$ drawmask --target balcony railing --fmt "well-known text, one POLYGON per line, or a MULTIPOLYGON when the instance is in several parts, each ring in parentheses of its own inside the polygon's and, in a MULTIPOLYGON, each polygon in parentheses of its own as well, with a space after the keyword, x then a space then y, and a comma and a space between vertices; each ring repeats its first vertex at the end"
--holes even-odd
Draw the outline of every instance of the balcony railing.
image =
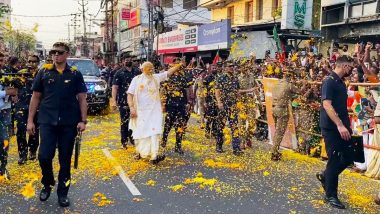
POLYGON ((200 7, 211 8, 219 8, 223 7, 232 2, 237 1, 239 0, 201 0, 199 1, 199 5, 200 7))

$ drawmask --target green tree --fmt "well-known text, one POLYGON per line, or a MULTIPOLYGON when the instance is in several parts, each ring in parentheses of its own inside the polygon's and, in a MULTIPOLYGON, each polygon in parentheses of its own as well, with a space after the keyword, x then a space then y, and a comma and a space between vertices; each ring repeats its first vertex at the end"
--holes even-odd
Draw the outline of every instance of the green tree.
POLYGON ((0 3, 0 18, 4 16, 4 14, 6 14, 10 12, 11 12, 11 8, 7 5, 3 4, 5 3, 0 3))
POLYGON ((27 56, 29 52, 31 52, 35 51, 36 41, 35 35, 32 33, 36 31, 35 30, 15 29, 13 28, 9 21, 5 23, 5 26, 3 36, 4 43, 8 46, 10 55, 21 57, 25 57, 27 56))

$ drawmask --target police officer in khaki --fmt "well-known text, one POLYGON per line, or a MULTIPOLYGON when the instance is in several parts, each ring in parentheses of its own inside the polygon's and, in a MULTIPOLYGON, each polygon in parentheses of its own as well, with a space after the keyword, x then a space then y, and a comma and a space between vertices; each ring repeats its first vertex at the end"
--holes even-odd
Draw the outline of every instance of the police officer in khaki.
MULTIPOLYGON (((273 142, 272 157, 270 158, 274 161, 279 161, 281 158, 281 153, 279 152, 279 148, 283 137, 285 133, 289 119, 289 109, 288 109, 290 102, 295 94, 300 94, 304 89, 304 88, 300 90, 296 87, 290 82, 291 72, 283 72, 283 77, 273 89, 273 114, 276 126, 276 129, 273 142)), ((307 82, 303 82, 305 87, 305 83, 307 82)))
MULTIPOLYGON (((240 93, 238 101, 237 106, 239 113, 239 130, 241 134, 241 146, 243 149, 247 146, 251 147, 252 145, 251 140, 253 137, 254 132, 256 128, 256 124, 255 120, 256 115, 254 93, 250 92, 251 93, 240 93)), ((252 91, 258 92, 255 89, 256 85, 254 76, 249 69, 246 63, 242 68, 240 73, 238 77, 239 83, 241 90, 252 91)))

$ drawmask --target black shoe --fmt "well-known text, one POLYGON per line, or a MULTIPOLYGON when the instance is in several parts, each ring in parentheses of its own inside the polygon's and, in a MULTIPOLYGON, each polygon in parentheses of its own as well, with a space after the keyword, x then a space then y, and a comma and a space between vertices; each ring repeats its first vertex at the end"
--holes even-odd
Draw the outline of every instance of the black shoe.
POLYGON ((29 160, 34 161, 32 160, 36 160, 37 156, 36 157, 36 153, 31 152, 29 156, 29 160))
POLYGON ((179 155, 184 155, 184 150, 183 152, 182 148, 178 147, 175 147, 175 151, 174 149, 175 153, 181 154, 179 155))
POLYGON ((122 143, 122 148, 127 150, 128 148, 126 143, 122 143))
POLYGON ((5 172, 6 168, 5 170, 5 167, 0 167, 0 176, 3 176, 5 172))
POLYGON ((153 165, 157 165, 157 164, 162 161, 167 157, 164 155, 161 155, 157 156, 158 157, 154 160, 151 160, 151 162, 153 165))
POLYGON ((322 172, 318 172, 316 175, 317 179, 320 181, 323 188, 326 193, 325 178, 325 177, 323 173, 322 172))
POLYGON ((162 141, 161 143, 161 147, 164 148, 166 148, 167 142, 166 141, 162 141))
POLYGON ((224 153, 225 151, 221 148, 223 147, 217 147, 216 150, 217 153, 224 153))
POLYGON ((0 176, 3 176, 6 180, 10 180, 10 176, 8 171, 5 167, 1 167, 0 170, 0 176))
POLYGON ((50 196, 50 195, 52 188, 50 187, 45 187, 47 186, 43 187, 40 193, 40 201, 47 201, 50 196))
POLYGON ((136 154, 134 157, 135 160, 140 160, 141 158, 140 154, 136 154))
POLYGON ((58 198, 58 202, 61 207, 66 207, 70 206, 70 201, 68 197, 66 196, 59 196, 58 198))
POLYGON ((274 161, 280 161, 282 156, 282 154, 280 153, 276 153, 278 154, 271 153, 271 160, 274 161))
POLYGON ((26 163, 27 159, 26 157, 22 157, 24 158, 20 158, 18 161, 18 165, 24 165, 26 163))
POLYGON ((327 198, 326 196, 325 200, 328 204, 329 203, 332 207, 340 209, 344 209, 346 208, 337 197, 331 197, 327 198))
POLYGON ((233 153, 235 156, 242 156, 240 155, 244 154, 244 152, 239 150, 234 150, 233 153))
POLYGON ((132 138, 130 141, 130 144, 134 146, 135 144, 135 142, 132 138))

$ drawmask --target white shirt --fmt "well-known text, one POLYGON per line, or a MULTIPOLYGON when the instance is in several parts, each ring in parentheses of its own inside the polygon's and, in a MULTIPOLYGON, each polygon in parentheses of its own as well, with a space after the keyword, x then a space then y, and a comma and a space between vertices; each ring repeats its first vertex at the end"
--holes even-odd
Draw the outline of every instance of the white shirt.
POLYGON ((9 101, 9 95, 6 95, 5 88, 4 86, 0 85, 0 109, 2 110, 6 109, 10 109, 11 107, 11 101, 9 101))

